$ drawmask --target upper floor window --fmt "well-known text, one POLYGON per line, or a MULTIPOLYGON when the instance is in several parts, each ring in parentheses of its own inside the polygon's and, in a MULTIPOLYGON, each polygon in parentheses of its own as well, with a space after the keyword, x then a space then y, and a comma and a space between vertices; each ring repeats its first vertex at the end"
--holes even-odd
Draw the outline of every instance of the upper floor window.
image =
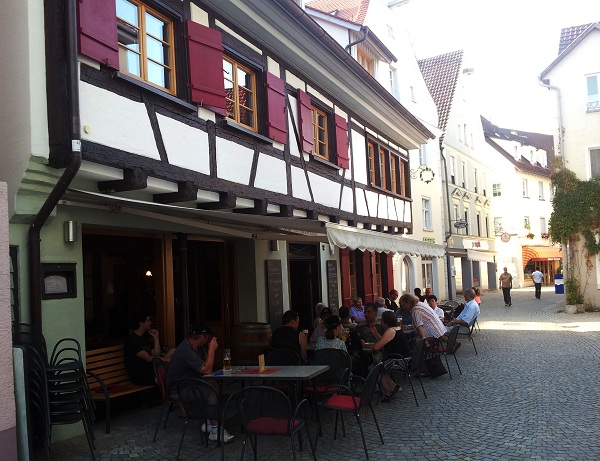
POLYGON ((312 105, 314 137, 314 155, 318 156, 326 160, 329 160, 329 145, 328 114, 312 105))
POLYGON ((468 187, 467 180, 468 179, 467 174, 467 167, 465 162, 463 162, 461 163, 462 181, 462 186, 463 188, 467 188, 468 187))
POLYGON ((591 112, 600 110, 600 96, 598 88, 598 75, 591 75, 587 77, 587 111, 591 112))
POLYGON ((474 192, 477 193, 478 193, 478 173, 476 169, 474 169, 474 192))
POLYGON ((119 45, 119 66, 122 71, 148 83, 153 86, 163 89, 170 93, 175 94, 174 38, 173 29, 173 22, 136 0, 116 0, 118 41, 119 45))
POLYGON ((255 72, 228 56, 223 56, 223 71, 226 99, 226 116, 237 123, 254 131, 258 131, 257 123, 256 82, 256 77, 255 72))
POLYGON ((407 196, 406 171, 408 167, 407 161, 399 156, 400 155, 384 146, 370 140, 368 143, 368 163, 369 179, 370 185, 384 189, 398 195, 407 196))
POLYGON ((539 200, 545 200, 544 191, 544 187, 543 182, 539 181, 538 183, 539 193, 539 200))
POLYGON ((454 157, 450 157, 450 170, 451 180, 452 184, 456 184, 456 158, 454 157))
POLYGON ((528 181, 527 179, 523 179, 522 182, 522 196, 526 198, 529 198, 528 189, 528 181))
POLYGON ((431 203, 430 199, 426 198, 422 198, 423 225, 423 228, 427 230, 431 230, 433 228, 432 224, 431 207, 431 203))
POLYGON ((427 144, 421 144, 419 147, 419 165, 428 165, 427 158, 427 144))
POLYGON ((357 48, 357 61, 370 75, 374 76, 374 65, 375 61, 366 51, 361 48, 357 48))
POLYGON ((499 183, 494 183, 492 186, 493 197, 501 196, 501 184, 499 183))

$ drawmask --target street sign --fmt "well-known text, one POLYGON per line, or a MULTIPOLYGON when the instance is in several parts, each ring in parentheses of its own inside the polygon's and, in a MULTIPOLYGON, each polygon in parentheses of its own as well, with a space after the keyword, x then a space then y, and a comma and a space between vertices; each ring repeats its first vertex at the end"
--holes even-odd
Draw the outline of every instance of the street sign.
POLYGON ((506 242, 505 243, 509 241, 511 237, 509 233, 505 232, 503 232, 500 237, 502 242, 506 242))

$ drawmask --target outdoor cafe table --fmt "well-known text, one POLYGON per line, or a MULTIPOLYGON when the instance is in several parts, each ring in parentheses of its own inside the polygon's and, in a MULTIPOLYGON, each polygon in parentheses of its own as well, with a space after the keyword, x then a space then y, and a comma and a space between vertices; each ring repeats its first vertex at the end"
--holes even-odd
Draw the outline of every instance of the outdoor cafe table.
MULTIPOLYGON (((294 387, 294 395, 298 403, 301 390, 299 383, 310 380, 329 370, 329 366, 325 365, 300 365, 298 366, 275 366, 265 367, 265 371, 259 372, 258 367, 247 367, 233 366, 231 371, 226 371, 220 370, 208 375, 204 375, 204 379, 213 379, 218 381, 219 387, 219 397, 221 402, 222 397, 223 383, 228 382, 240 381, 243 383, 247 381, 265 380, 272 381, 290 381, 294 387)), ((224 444, 221 442, 221 459, 224 460, 224 444)), ((220 429, 223 430, 223 424, 220 429)))

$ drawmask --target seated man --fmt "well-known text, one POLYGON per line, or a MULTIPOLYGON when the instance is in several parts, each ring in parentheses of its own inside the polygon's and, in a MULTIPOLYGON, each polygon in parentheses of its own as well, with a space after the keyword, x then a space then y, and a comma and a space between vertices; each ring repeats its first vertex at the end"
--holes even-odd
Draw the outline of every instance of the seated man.
POLYGON ((406 294, 401 296, 399 300, 401 308, 405 309, 410 308, 412 313, 413 326, 419 336, 424 339, 431 338, 444 338, 447 332, 446 328, 442 322, 429 306, 422 302, 418 301, 417 297, 410 294, 406 294))
POLYGON ((475 300, 475 293, 472 289, 468 289, 464 291, 464 297, 466 302, 464 308, 456 318, 447 323, 449 329, 455 325, 470 326, 476 317, 478 317, 480 313, 480 309, 478 304, 475 300))
MULTIPOLYGON (((167 387, 169 395, 173 398, 177 398, 177 387, 180 380, 188 378, 200 378, 213 372, 214 356, 218 345, 217 338, 213 336, 213 330, 205 324, 199 323, 191 325, 187 338, 182 341, 176 349, 171 358, 167 378, 167 387)), ((218 437, 218 420, 210 420, 210 429, 209 440, 216 441, 218 437)), ((234 437, 224 430, 223 437, 223 442, 228 443, 232 441, 234 437)), ((202 430, 206 432, 206 424, 202 424, 202 430)))
POLYGON ((362 298, 356 296, 352 298, 351 314, 351 318, 355 323, 360 324, 365 322, 365 317, 363 303, 362 298))
POLYGON ((397 301, 399 294, 398 296, 398 291, 394 289, 393 289, 389 291, 389 296, 390 297, 386 298, 386 306, 390 309, 395 312, 398 311, 399 307, 396 301, 397 301))
POLYGON ((377 314, 377 321, 380 322, 382 314, 387 311, 391 311, 386 306, 385 299, 382 297, 378 297, 376 300, 376 304, 378 309, 377 314))
POLYGON ((282 326, 274 331, 271 340, 271 347, 274 349, 290 349, 297 353, 301 358, 303 362, 307 362, 307 345, 306 336, 298 330, 299 324, 299 317, 298 313, 292 310, 287 310, 282 317, 282 326))
POLYGON ((356 328, 356 333, 360 339, 366 343, 374 343, 377 341, 377 337, 383 334, 384 329, 381 325, 377 323, 377 317, 378 309, 375 303, 370 302, 365 304, 364 314, 365 312, 365 322, 357 327, 356 328))
POLYGON ((445 316, 444 311, 439 307, 438 306, 438 300, 436 296, 432 294, 427 297, 427 302, 431 308, 434 312, 440 319, 443 323, 445 316))
MULTIPOLYGON (((130 335, 126 340, 124 346, 124 357, 126 368, 130 377, 135 384, 142 385, 151 385, 155 384, 155 375, 152 363, 153 358, 161 358, 161 352, 158 331, 151 328, 152 322, 151 317, 144 313, 134 317, 133 329, 130 335)), ((163 357, 168 359, 174 352, 173 348, 163 357)))
POLYGON ((402 320, 402 329, 405 331, 412 331, 413 329, 412 309, 412 305, 405 303, 400 303, 399 299, 399 308, 396 312, 397 318, 402 320))

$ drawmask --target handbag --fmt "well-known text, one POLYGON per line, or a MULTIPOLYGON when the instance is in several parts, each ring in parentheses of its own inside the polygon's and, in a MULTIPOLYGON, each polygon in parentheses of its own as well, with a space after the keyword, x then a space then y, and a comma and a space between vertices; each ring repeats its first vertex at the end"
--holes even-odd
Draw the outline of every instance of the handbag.
POLYGON ((425 365, 432 380, 438 377, 448 373, 448 372, 443 364, 439 355, 435 355, 425 360, 425 365))

